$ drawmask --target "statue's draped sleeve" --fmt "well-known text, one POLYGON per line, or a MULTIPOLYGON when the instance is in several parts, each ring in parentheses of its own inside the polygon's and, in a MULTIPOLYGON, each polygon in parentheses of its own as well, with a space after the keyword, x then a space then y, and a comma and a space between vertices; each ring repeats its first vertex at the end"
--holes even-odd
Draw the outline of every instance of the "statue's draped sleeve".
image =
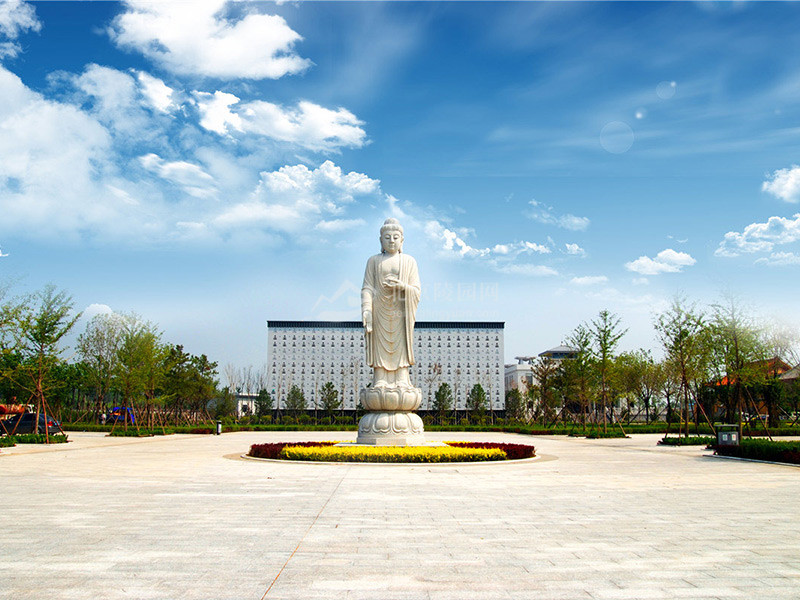
MULTIPOLYGON (((375 266, 376 257, 372 256, 367 262, 361 293, 361 307, 362 321, 366 310, 373 311, 373 297, 377 289, 377 276, 375 266)), ((373 366, 372 345, 371 340, 372 334, 364 330, 365 339, 366 361, 369 366, 373 366)))
MULTIPOLYGON (((413 352, 413 332, 415 324, 417 307, 419 303, 421 295, 421 286, 418 271, 417 263, 412 257, 403 254, 401 260, 401 269, 400 278, 402 282, 406 284, 405 291, 405 323, 407 354, 411 365, 415 364, 415 360, 413 352)), ((362 293, 362 305, 363 303, 363 291, 362 293)))

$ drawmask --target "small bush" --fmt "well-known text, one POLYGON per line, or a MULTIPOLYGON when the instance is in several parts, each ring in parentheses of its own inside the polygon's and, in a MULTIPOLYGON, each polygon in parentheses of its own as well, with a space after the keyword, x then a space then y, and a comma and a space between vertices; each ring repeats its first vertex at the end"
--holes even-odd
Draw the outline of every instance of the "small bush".
POLYGON ((596 439, 619 438, 628 438, 629 436, 624 433, 620 431, 606 431, 608 432, 593 431, 585 435, 586 439, 596 439))
POLYGON ((800 441, 772 441, 760 439, 742 439, 739 446, 715 446, 716 454, 726 456, 732 456, 751 459, 794 464, 800 464, 800 441))
POLYGON ((479 442, 461 442, 449 441, 445 443, 453 447, 476 448, 482 448, 486 449, 495 448, 499 449, 505 452, 509 460, 514 460, 535 457, 535 447, 530 445, 507 443, 479 442))
POLYGON ((692 445, 714 445, 716 442, 716 438, 709 436, 691 436, 687 438, 681 437, 666 437, 658 441, 659 445, 679 446, 692 445))
MULTIPOLYGON (((0 446, 13 446, 16 444, 44 444, 48 442, 48 438, 43 434, 31 434, 17 434, 13 436, 7 436, 0 439, 0 446)), ((68 440, 66 435, 57 434, 57 435, 49 435, 49 443, 66 443, 68 440)))
POLYGON ((476 448, 409 446, 371 446, 349 447, 332 446, 322 447, 303 447, 295 445, 286 445, 278 457, 289 460, 300 460, 330 462, 412 463, 464 462, 505 460, 507 456, 503 451, 497 448, 486 449, 476 448))
POLYGON ((313 447, 324 446, 330 446, 339 443, 334 441, 325 441, 323 442, 285 442, 258 444, 252 445, 248 454, 250 456, 258 458, 278 459, 281 452, 286 446, 313 447))

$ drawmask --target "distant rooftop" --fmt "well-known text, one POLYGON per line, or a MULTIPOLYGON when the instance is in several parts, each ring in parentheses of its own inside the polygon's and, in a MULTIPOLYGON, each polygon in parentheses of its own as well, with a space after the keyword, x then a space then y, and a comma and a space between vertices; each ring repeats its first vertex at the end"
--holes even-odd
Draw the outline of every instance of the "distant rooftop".
MULTIPOLYGON (((362 321, 290 321, 268 320, 267 323, 268 328, 318 328, 322 327, 351 328, 363 328, 362 321)), ((480 322, 418 321, 415 325, 415 329, 504 329, 504 322, 480 322)))

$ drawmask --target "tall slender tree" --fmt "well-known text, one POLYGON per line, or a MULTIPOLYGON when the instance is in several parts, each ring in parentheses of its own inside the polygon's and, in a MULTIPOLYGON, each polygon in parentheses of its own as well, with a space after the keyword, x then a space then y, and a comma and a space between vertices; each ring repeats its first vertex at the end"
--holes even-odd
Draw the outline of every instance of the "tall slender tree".
POLYGON ((628 330, 620 328, 621 319, 605 309, 600 311, 598 318, 592 321, 589 329, 593 342, 593 352, 599 377, 601 399, 603 418, 603 431, 607 432, 607 417, 609 394, 612 384, 613 363, 615 350, 620 340, 628 330))

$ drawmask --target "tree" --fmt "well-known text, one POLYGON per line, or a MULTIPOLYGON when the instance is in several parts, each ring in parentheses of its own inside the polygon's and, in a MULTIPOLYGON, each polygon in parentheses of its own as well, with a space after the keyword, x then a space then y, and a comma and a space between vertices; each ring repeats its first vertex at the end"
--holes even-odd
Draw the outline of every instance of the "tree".
POLYGON ((86 368, 88 380, 94 389, 95 395, 95 420, 99 420, 107 396, 110 391, 118 360, 118 353, 122 331, 122 317, 114 312, 106 314, 98 314, 89 321, 83 334, 78 337, 77 344, 77 352, 86 368))
POLYGON ((434 396, 433 409, 442 419, 448 411, 451 410, 453 402, 453 396, 451 388, 448 383, 444 382, 439 387, 434 396))
POLYGON ((306 409, 306 399, 301 389, 296 385, 292 385, 287 396, 284 409, 293 413, 297 413, 306 409))
POLYGON ((683 297, 677 296, 672 302, 671 306, 657 317, 654 326, 664 349, 667 360, 671 363, 679 382, 678 390, 683 402, 683 411, 684 435, 688 438, 689 414, 689 399, 693 382, 704 378, 705 370, 706 331, 704 315, 693 305, 688 305, 683 297))
MULTIPOLYGON (((150 426, 152 426, 152 403, 156 387, 163 376, 163 359, 167 354, 160 344, 160 334, 154 324, 143 320, 135 314, 121 316, 121 327, 114 376, 115 384, 123 399, 123 406, 133 409, 139 399, 145 399, 144 407, 150 426)), ((124 424, 127 428, 127 419, 124 424)))
POLYGON ((554 411, 558 401, 554 388, 555 380, 559 365, 556 361, 546 357, 541 357, 532 363, 532 371, 535 383, 529 391, 533 401, 536 402, 534 410, 534 420, 541 416, 543 425, 552 420, 554 415, 554 411))
POLYGON ((341 407, 342 403, 338 391, 332 382, 328 381, 323 386, 320 391, 321 403, 321 408, 326 411, 329 417, 332 417, 334 412, 341 407))
POLYGON ((506 392, 505 399, 505 414, 507 419, 521 420, 524 413, 523 399, 522 394, 518 388, 512 388, 506 392))
POLYGON ((562 373, 563 383, 568 398, 575 398, 580 412, 583 427, 585 431, 589 409, 589 405, 594 389, 596 378, 595 362, 592 353, 592 336, 586 325, 580 324, 567 339, 567 344, 577 350, 575 357, 564 362, 562 366, 562 373))
POLYGON ((265 389, 261 389, 258 394, 255 400, 255 408, 256 416, 260 418, 271 414, 274 402, 270 393, 265 389))
MULTIPOLYGON (((80 312, 71 316, 73 308, 72 298, 63 291, 58 291, 53 285, 48 285, 30 297, 25 305, 18 313, 19 340, 17 346, 22 360, 11 373, 5 373, 28 392, 35 405, 34 423, 39 423, 39 415, 48 413, 47 399, 61 383, 53 376, 55 368, 62 362, 60 344, 80 316, 80 312)), ((49 436, 45 427, 46 438, 49 443, 49 436)))
POLYGON ((722 302, 712 305, 710 332, 714 357, 725 376, 728 402, 726 408, 726 421, 736 414, 740 437, 742 426, 742 414, 745 410, 745 393, 748 387, 765 381, 767 373, 762 364, 757 364, 764 356, 762 345, 762 334, 751 315, 744 311, 735 297, 728 295, 722 302))
POLYGON ((629 399, 629 420, 632 404, 635 399, 645 411, 646 421, 650 422, 651 399, 657 394, 661 386, 661 379, 662 373, 655 363, 649 350, 641 349, 635 351, 623 353, 617 359, 617 372, 621 389, 629 399))
POLYGON ((479 417, 483 415, 487 408, 487 400, 484 388, 479 384, 475 384, 471 389, 468 395, 466 405, 468 411, 479 417))
POLYGON ((600 311, 598 318, 591 322, 590 333, 593 339, 593 352, 599 377, 603 417, 603 432, 607 431, 607 409, 610 389, 612 385, 611 379, 613 366, 614 352, 620 340, 627 331, 619 328, 621 320, 615 315, 604 309, 600 311))

